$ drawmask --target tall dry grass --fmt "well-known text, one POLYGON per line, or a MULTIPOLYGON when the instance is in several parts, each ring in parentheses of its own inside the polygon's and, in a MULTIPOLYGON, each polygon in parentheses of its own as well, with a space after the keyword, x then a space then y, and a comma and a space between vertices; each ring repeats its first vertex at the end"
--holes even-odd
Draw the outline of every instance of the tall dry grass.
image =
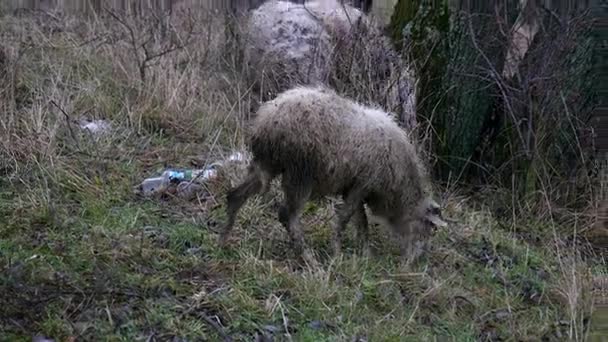
POLYGON ((127 138, 137 142, 146 132, 159 135, 170 134, 181 140, 217 144, 217 138, 229 146, 242 143, 237 129, 246 113, 243 94, 245 87, 225 59, 223 20, 203 12, 182 11, 158 17, 139 18, 107 10, 104 15, 88 20, 51 13, 27 12, 17 17, 5 15, 0 22, 2 37, 2 67, 5 71, 3 85, 0 142, 1 168, 8 177, 21 177, 38 168, 52 165, 75 151, 82 151, 91 139, 77 126, 80 119, 108 119, 127 138))

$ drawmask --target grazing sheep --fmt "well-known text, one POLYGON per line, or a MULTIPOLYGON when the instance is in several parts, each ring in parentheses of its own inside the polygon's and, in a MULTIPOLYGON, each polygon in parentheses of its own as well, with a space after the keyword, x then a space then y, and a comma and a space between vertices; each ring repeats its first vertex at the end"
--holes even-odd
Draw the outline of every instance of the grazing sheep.
POLYGON ((220 244, 224 246, 234 224, 237 213, 249 197, 259 192, 266 192, 272 179, 281 175, 285 202, 279 211, 279 221, 285 226, 299 254, 303 251, 304 240, 298 217, 308 199, 335 195, 342 196, 344 203, 337 211, 338 220, 332 240, 335 253, 340 253, 340 235, 352 216, 357 217, 358 235, 368 251, 368 230, 364 204, 368 205, 374 215, 384 220, 397 235, 402 238, 401 251, 404 258, 412 254, 412 239, 414 235, 427 233, 430 229, 426 224, 446 225, 440 218, 438 205, 430 198, 430 186, 421 162, 407 134, 383 111, 362 105, 338 95, 335 91, 322 86, 294 87, 280 94, 277 98, 262 105, 255 118, 249 140, 249 147, 253 155, 247 177, 243 183, 230 191, 227 196, 227 221, 220 235, 220 244))
POLYGON ((414 78, 412 73, 378 27, 360 10, 333 0, 313 0, 300 5, 286 1, 269 1, 250 13, 247 23, 244 55, 249 67, 249 79, 262 101, 272 99, 279 93, 298 85, 329 85, 341 94, 360 99, 365 102, 380 104, 386 111, 396 114, 406 130, 411 131, 415 125, 415 105, 414 78))

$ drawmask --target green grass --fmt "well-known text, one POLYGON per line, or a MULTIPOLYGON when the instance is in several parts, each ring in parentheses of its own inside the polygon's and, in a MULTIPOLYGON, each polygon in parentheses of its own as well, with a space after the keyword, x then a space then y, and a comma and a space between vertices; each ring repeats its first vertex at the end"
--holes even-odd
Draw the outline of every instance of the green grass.
POLYGON ((227 251, 215 246, 216 238, 206 223, 223 221, 223 206, 188 216, 199 210, 196 203, 138 199, 131 194, 132 181, 143 172, 134 153, 106 164, 107 173, 100 182, 86 176, 92 172, 85 164, 72 163, 71 173, 57 173, 53 186, 22 190, 18 184, 6 184, 0 199, 3 221, 0 246, 0 289, 3 311, 0 322, 5 338, 29 337, 36 332, 60 340, 76 335, 80 339, 136 340, 153 336, 160 339, 217 340, 219 333, 201 317, 219 318, 226 332, 239 340, 250 340, 257 332, 274 333, 285 338, 285 324, 294 340, 302 341, 347 340, 358 335, 374 341, 432 340, 439 338, 462 341, 496 338, 540 339, 553 333, 557 322, 568 320, 568 314, 551 292, 560 279, 555 252, 550 248, 535 247, 512 237, 483 212, 470 213, 467 209, 452 209, 451 214, 462 221, 433 236, 433 249, 425 262, 406 275, 398 269, 396 249, 377 226, 374 236, 375 256, 369 260, 360 258, 350 246, 340 259, 329 259, 327 218, 332 213, 322 205, 311 205, 302 219, 307 224, 307 236, 323 264, 317 269, 299 265, 290 255, 286 235, 275 219, 270 197, 253 199, 244 209, 234 232, 237 242, 227 251), (31 196, 51 198, 49 202, 33 201, 31 196), (126 159, 133 161, 130 166, 123 165, 126 159))

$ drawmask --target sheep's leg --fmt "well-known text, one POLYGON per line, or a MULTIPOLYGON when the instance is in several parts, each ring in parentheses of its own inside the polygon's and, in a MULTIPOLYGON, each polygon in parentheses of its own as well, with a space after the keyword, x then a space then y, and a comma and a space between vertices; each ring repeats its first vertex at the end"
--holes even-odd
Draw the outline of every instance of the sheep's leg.
POLYGON ((282 183, 285 199, 285 203, 279 210, 279 220, 283 223, 287 230, 297 254, 302 255, 309 261, 313 261, 313 258, 305 248, 304 235, 300 225, 299 217, 304 207, 310 196, 312 188, 306 182, 296 181, 292 181, 284 176, 282 183))
POLYGON ((407 268, 417 263, 420 259, 423 253, 423 246, 420 241, 412 242, 414 241, 409 241, 405 244, 407 247, 401 249, 401 263, 403 267, 407 268))
POLYGON ((411 253, 412 247, 411 248, 411 243, 408 237, 404 236, 397 236, 398 241, 400 245, 400 247, 401 263, 403 267, 409 267, 411 264, 413 260, 411 253))
POLYGON ((247 176, 243 183, 228 192, 227 197, 227 221, 223 228, 221 229, 219 239, 219 245, 223 247, 227 244, 228 238, 233 227, 238 213, 241 207, 244 205, 248 198, 260 192, 267 192, 269 188, 271 176, 253 164, 250 168, 247 176))
POLYGON ((332 240, 333 248, 334 252, 334 256, 338 256, 341 251, 341 246, 342 234, 353 215, 358 212, 363 205, 363 203, 359 194, 355 192, 351 192, 344 196, 344 203, 337 208, 337 222, 334 228, 332 240))
POLYGON ((287 208, 285 204, 281 204, 281 205, 278 210, 278 219, 279 221, 286 230, 289 231, 288 223, 289 221, 289 213, 287 208))
POLYGON ((422 242, 417 240, 418 235, 416 229, 417 227, 413 221, 406 225, 406 229, 397 236, 400 245, 401 261, 403 266, 408 267, 414 263, 419 258, 422 253, 422 242))
POLYGON ((355 219, 357 223, 357 232, 358 238, 362 252, 362 255, 368 257, 371 255, 369 240, 369 226, 367 216, 365 210, 364 204, 365 203, 361 202, 355 212, 355 219))

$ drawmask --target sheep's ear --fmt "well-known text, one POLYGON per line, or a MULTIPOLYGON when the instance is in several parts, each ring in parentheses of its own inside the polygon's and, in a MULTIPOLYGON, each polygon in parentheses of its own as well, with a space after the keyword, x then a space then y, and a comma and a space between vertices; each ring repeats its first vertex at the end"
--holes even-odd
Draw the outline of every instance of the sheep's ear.
POLYGON ((448 223, 444 221, 437 215, 433 214, 429 214, 425 216, 426 219, 434 225, 438 227, 447 227, 448 223))
POLYGON ((438 227, 445 227, 448 225, 447 222, 443 221, 440 216, 441 214, 440 205, 432 199, 429 199, 426 213, 425 218, 434 225, 438 227))
POLYGON ((440 205, 434 200, 433 199, 429 199, 428 202, 428 206, 431 211, 437 210, 440 209, 440 205))

